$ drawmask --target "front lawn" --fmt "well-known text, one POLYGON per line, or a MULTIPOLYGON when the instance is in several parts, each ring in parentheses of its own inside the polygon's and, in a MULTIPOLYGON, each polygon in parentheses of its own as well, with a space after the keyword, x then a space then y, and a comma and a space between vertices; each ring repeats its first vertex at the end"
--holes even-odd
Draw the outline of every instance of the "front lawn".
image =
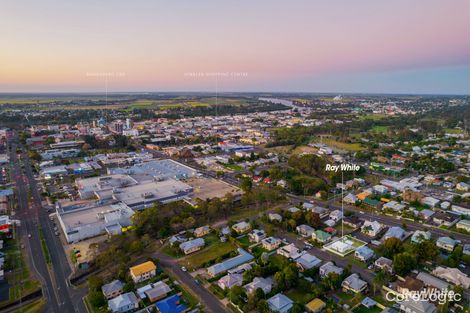
POLYGON ((190 270, 192 270, 207 266, 209 262, 212 263, 216 263, 218 258, 221 258, 228 254, 236 249, 235 245, 229 242, 225 242, 223 243, 219 241, 206 248, 191 255, 180 261, 181 264, 185 266, 190 270))

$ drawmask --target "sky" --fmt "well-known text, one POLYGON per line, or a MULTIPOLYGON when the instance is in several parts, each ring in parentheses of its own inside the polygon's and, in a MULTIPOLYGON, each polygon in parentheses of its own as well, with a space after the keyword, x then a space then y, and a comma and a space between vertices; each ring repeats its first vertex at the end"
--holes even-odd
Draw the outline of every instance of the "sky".
POLYGON ((400 0, 388 1, 366 0, 310 0, 304 1, 258 0, 168 1, 146 0, 94 0, 69 1, 57 0, 3 0, 0 9, 0 92, 209 91, 335 92, 470 94, 470 0, 400 0))

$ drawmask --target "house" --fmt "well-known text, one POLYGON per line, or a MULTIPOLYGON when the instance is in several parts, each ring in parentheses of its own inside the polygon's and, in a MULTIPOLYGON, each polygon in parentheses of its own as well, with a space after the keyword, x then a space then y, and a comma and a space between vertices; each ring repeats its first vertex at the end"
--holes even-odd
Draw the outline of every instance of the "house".
POLYGON ((195 229, 193 233, 197 238, 202 237, 210 233, 211 230, 209 226, 206 225, 206 226, 199 227, 195 229))
POLYGON ((246 290, 247 294, 250 294, 254 292, 259 288, 263 290, 264 294, 268 294, 271 292, 273 285, 273 281, 271 278, 255 277, 252 282, 245 285, 244 288, 246 290))
POLYGON ((428 196, 421 199, 421 203, 430 207, 431 208, 436 208, 441 200, 431 197, 428 196))
POLYGON ((415 279, 422 281, 426 288, 427 287, 432 288, 443 289, 450 288, 450 284, 432 275, 425 272, 419 272, 415 279))
POLYGON ((449 237, 439 237, 436 242, 436 246, 444 250, 451 252, 453 251, 455 247, 458 243, 458 241, 453 239, 449 237))
POLYGON ((107 284, 103 285, 101 289, 104 296, 107 300, 109 300, 118 296, 122 294, 124 285, 120 280, 115 280, 107 284))
POLYGON ((433 270, 432 274, 437 277, 445 280, 446 281, 458 286, 462 286, 465 290, 470 288, 470 279, 467 275, 463 273, 457 268, 452 268, 439 266, 433 270))
POLYGON ((187 307, 185 305, 181 304, 181 299, 179 295, 175 294, 156 303, 156 307, 159 313, 181 313, 187 311, 187 307))
POLYGON ((368 207, 375 209, 380 209, 382 206, 382 202, 379 201, 371 198, 366 198, 361 202, 368 207))
POLYGON ((179 245, 179 247, 184 254, 189 254, 199 250, 205 245, 205 242, 203 238, 198 238, 184 242, 179 245))
POLYGON ((351 193, 350 193, 343 198, 344 203, 351 204, 353 205, 359 200, 357 196, 351 193))
POLYGON ((332 262, 330 261, 320 266, 319 271, 319 275, 323 278, 327 276, 328 274, 332 273, 336 273, 339 275, 341 275, 343 273, 343 269, 340 267, 334 266, 336 265, 332 262))
POLYGON ((368 191, 364 191, 360 193, 355 196, 360 200, 363 201, 372 194, 372 193, 368 191))
POLYGON ((264 230, 254 229, 248 234, 249 240, 253 242, 258 243, 266 237, 266 232, 265 234, 264 230))
POLYGON ((108 301, 108 308, 114 313, 122 313, 137 309, 139 306, 139 301, 136 296, 133 292, 129 292, 120 295, 108 301))
POLYGON ((332 236, 332 235, 324 231, 320 230, 317 230, 312 233, 312 239, 317 241, 321 243, 325 243, 331 240, 332 236))
POLYGON ((362 261, 362 262, 366 262, 371 259, 374 255, 374 251, 366 246, 363 246, 355 250, 354 256, 358 259, 362 261))
POLYGON ((470 188, 470 184, 464 182, 460 182, 456 185, 456 189, 459 191, 468 192, 470 188))
POLYGON ((459 229, 461 229, 467 232, 470 232, 470 220, 462 219, 464 220, 460 220, 456 225, 456 228, 459 229))
POLYGON ((468 255, 470 255, 470 244, 465 244, 463 248, 463 254, 468 255))
POLYGON ((281 247, 276 250, 276 253, 283 256, 287 258, 296 259, 301 256, 301 250, 296 247, 292 242, 291 244, 281 247))
POLYGON ((329 210, 325 208, 318 206, 314 206, 311 210, 312 212, 318 214, 321 219, 322 219, 328 216, 329 212, 329 210))
POLYGON ((422 301, 414 301, 410 299, 409 301, 408 299, 400 303, 400 312, 409 313, 436 313, 437 309, 435 305, 429 302, 424 300, 422 301))
POLYGON ((396 238, 402 241, 404 240, 406 236, 406 232, 401 227, 395 226, 389 228, 383 237, 383 239, 384 241, 390 238, 396 238))
POLYGON ((378 195, 383 195, 389 192, 389 190, 386 186, 380 185, 376 185, 374 186, 373 187, 373 192, 378 195))
POLYGON ((387 272, 393 275, 394 274, 393 265, 393 261, 389 259, 384 257, 379 257, 374 263, 375 267, 379 269, 387 272))
POLYGON ((371 222, 373 221, 366 220, 362 226, 361 228, 361 232, 371 237, 376 237, 384 228, 383 224, 380 223, 376 221, 371 222))
POLYGON ((238 234, 242 234, 247 232, 251 229, 251 225, 248 223, 244 221, 237 223, 232 226, 232 229, 236 231, 238 234))
POLYGON ((235 286, 241 286, 243 282, 243 276, 240 274, 227 274, 218 280, 217 285, 222 289, 230 289, 235 286))
POLYGON ((214 277, 227 271, 250 261, 254 259, 253 255, 240 248, 237 249, 239 255, 236 256, 225 260, 219 263, 213 265, 207 268, 208 275, 211 277, 214 277))
POLYGON ((322 262, 321 260, 311 254, 307 252, 304 252, 300 257, 295 260, 297 266, 299 267, 300 271, 304 271, 315 267, 319 267, 322 262))
POLYGON ((451 227, 454 223, 456 219, 455 217, 449 214, 442 212, 436 212, 433 216, 433 221, 436 225, 441 226, 451 227))
POLYGON ((138 283, 144 281, 153 277, 156 275, 156 268, 155 264, 151 261, 148 261, 132 267, 129 269, 132 280, 133 278, 134 283, 138 283))
POLYGON ((362 223, 362 222, 357 216, 353 215, 351 216, 345 216, 343 219, 343 221, 344 225, 348 226, 354 229, 361 227, 362 223))
POLYGON ((167 295, 171 290, 171 289, 165 282, 161 281, 158 282, 152 285, 152 288, 145 291, 148 300, 153 303, 157 301, 166 297, 167 295))
POLYGON ((398 280, 398 281, 396 285, 397 292, 401 294, 407 294, 411 292, 414 292, 419 291, 424 287, 424 283, 421 281, 415 278, 410 276, 406 276, 404 280, 398 280))
POLYGON ((282 242, 281 239, 273 237, 268 237, 264 239, 261 242, 263 248, 269 251, 276 249, 280 246, 282 242))
POLYGON ((313 204, 308 202, 304 202, 302 205, 302 209, 307 210, 311 210, 314 206, 313 204))
POLYGON ((389 202, 383 205, 382 209, 387 210, 391 210, 395 212, 399 212, 405 209, 406 207, 407 206, 396 201, 389 201, 389 202))
POLYGON ((278 223, 282 222, 282 216, 280 214, 274 213, 269 213, 268 216, 269 221, 274 222, 278 222, 278 223))
POLYGON ((339 210, 336 210, 332 211, 329 215, 330 219, 334 220, 336 222, 340 221, 343 217, 343 215, 341 211, 339 210))
POLYGON ((319 299, 320 298, 316 298, 314 299, 305 305, 306 308, 308 312, 313 313, 319 313, 323 311, 326 307, 326 303, 319 299))
POLYGON ((296 207, 292 207, 288 209, 288 212, 292 214, 297 212, 301 210, 300 209, 296 207))
POLYGON ((412 243, 419 243, 426 240, 430 240, 431 238, 431 232, 429 231, 424 231, 418 230, 413 233, 411 240, 412 243))
POLYGON ((272 297, 267 300, 268 305, 270 310, 276 312, 282 313, 286 313, 290 311, 292 307, 294 302, 282 293, 278 293, 272 297))
POLYGON ((303 224, 296 227, 296 229, 297 233, 303 237, 308 237, 312 236, 312 233, 316 230, 309 225, 303 224))
POLYGON ((173 236, 169 239, 170 246, 174 246, 176 244, 181 243, 187 241, 187 238, 182 234, 178 234, 173 236))
POLYGON ((341 285, 344 291, 346 292, 350 291, 354 293, 364 293, 367 289, 367 282, 361 279, 357 273, 353 273, 345 279, 343 281, 341 285))

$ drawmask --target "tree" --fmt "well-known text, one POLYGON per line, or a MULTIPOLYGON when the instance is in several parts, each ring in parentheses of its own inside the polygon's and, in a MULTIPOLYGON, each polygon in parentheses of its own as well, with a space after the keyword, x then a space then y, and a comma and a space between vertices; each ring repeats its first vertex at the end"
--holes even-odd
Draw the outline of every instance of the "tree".
POLYGON ((417 256, 420 261, 425 261, 434 260, 439 254, 439 250, 435 244, 432 241, 428 240, 424 240, 420 242, 413 245, 413 251, 417 256))
POLYGON ((243 177, 241 180, 240 184, 240 188, 245 192, 251 192, 252 188, 252 180, 248 177, 243 177))
POLYGON ((106 301, 101 291, 91 291, 88 296, 90 303, 93 307, 98 308, 104 306, 106 303, 106 301))
POLYGON ((334 272, 332 272, 330 273, 322 279, 321 284, 322 288, 326 291, 332 291, 338 289, 340 285, 341 281, 340 275, 334 272))
POLYGON ((394 270, 397 274, 402 276, 407 274, 416 267, 417 264, 416 255, 412 254, 408 252, 402 252, 404 253, 399 253, 394 256, 393 258, 393 262, 394 270))
POLYGON ((306 222, 311 226, 314 228, 319 228, 321 225, 322 223, 319 214, 315 212, 310 211, 306 213, 305 218, 306 222))
POLYGON ((378 288, 388 282, 390 278, 388 274, 382 270, 381 270, 377 272, 373 279, 372 285, 373 293, 374 294, 376 294, 378 288))
POLYGON ((245 299, 247 298, 246 294, 244 290, 241 286, 235 286, 231 288, 229 292, 229 297, 230 301, 237 305, 242 305, 245 303, 245 299))
POLYGON ((390 258, 394 256, 394 255, 403 251, 403 245, 399 238, 393 237, 390 238, 387 238, 384 242, 379 248, 386 257, 390 258))

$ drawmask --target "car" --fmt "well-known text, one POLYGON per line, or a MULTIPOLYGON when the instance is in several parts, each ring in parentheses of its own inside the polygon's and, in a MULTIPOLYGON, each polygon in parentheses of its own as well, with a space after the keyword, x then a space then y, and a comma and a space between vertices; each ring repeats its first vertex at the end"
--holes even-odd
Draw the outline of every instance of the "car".
POLYGON ((59 232, 57 230, 54 234, 57 236, 59 236, 59 232))
POLYGON ((195 279, 195 283, 199 285, 202 283, 197 279, 195 279))
POLYGON ((28 238, 31 238, 31 234, 28 234, 28 238))
POLYGON ((186 267, 182 266, 181 269, 184 273, 185 272, 187 271, 186 267))

